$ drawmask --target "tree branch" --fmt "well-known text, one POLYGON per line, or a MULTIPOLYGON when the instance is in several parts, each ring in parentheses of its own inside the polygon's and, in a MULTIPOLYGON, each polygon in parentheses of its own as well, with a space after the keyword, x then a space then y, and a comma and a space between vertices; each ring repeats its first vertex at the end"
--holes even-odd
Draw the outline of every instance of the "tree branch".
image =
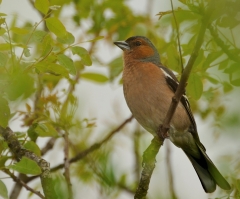
POLYGON ((144 151, 143 158, 143 170, 141 174, 141 178, 137 189, 135 194, 134 199, 145 199, 146 197, 149 186, 150 181, 154 168, 155 168, 156 156, 157 155, 161 145, 163 144, 163 141, 156 137, 154 137, 151 142, 151 143, 148 148, 144 151))
MULTIPOLYGON (((133 116, 131 116, 127 119, 116 128, 107 135, 103 140, 98 143, 93 144, 92 146, 85 150, 79 153, 74 157, 69 160, 69 162, 70 164, 78 161, 87 156, 87 155, 101 147, 101 145, 108 141, 115 133, 119 131, 128 123, 133 119, 133 116)), ((32 177, 28 177, 22 181, 24 181, 26 183, 28 183, 33 180, 36 179, 37 176, 30 176, 32 177)), ((51 173, 52 172, 56 171, 64 167, 64 164, 61 164, 51 169, 51 173)), ((1 131, 0 133, 1 135, 1 131)))
POLYGON ((3 171, 7 174, 18 184, 19 184, 24 187, 29 191, 39 196, 40 198, 45 199, 45 197, 38 191, 36 191, 30 187, 25 183, 17 177, 7 169, 3 169, 3 171))
POLYGON ((184 69, 183 65, 182 56, 181 46, 180 39, 179 28, 176 17, 175 12, 173 7, 173 3, 172 0, 170 0, 171 4, 171 6, 172 12, 176 27, 177 35, 178 47, 180 62, 181 68, 181 72, 182 74, 184 69))
POLYGON ((65 141, 64 146, 64 174, 67 184, 69 196, 69 199, 72 199, 73 197, 72 186, 70 177, 69 166, 70 168, 69 159, 69 135, 68 131, 65 131, 64 137, 65 141))
POLYGON ((54 138, 50 138, 46 144, 41 150, 41 155, 44 156, 48 151, 52 149, 55 143, 56 139, 57 138, 52 137, 54 138))
MULTIPOLYGON (((69 160, 69 163, 73 163, 78 161, 85 157, 90 153, 96 150, 101 147, 101 145, 108 141, 115 133, 119 131, 128 123, 133 119, 133 116, 132 116, 127 119, 115 129, 108 134, 103 140, 99 142, 94 144, 87 149, 81 152, 80 152, 74 157, 69 160)), ((64 165, 62 164, 59 165, 51 169, 52 172, 56 171, 62 168, 63 168, 64 165)))
POLYGON ((24 156, 36 162, 40 168, 41 168, 42 172, 40 176, 43 189, 45 196, 49 199, 53 199, 57 197, 56 194, 57 193, 53 190, 54 188, 53 181, 52 177, 50 173, 50 164, 45 160, 38 156, 32 152, 26 149, 24 149, 11 129, 8 126, 6 129, 0 126, 0 135, 2 135, 4 139, 7 143, 9 148, 14 156, 16 157, 17 161, 20 161, 22 158, 24 156))

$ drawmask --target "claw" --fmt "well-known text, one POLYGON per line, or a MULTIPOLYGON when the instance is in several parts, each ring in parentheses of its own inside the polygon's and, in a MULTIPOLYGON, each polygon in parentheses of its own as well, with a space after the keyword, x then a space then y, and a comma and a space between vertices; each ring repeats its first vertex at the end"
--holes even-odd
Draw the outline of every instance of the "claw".
POLYGON ((158 137, 163 140, 167 138, 169 138, 168 132, 169 128, 170 127, 165 128, 167 127, 163 127, 163 125, 160 125, 158 130, 157 133, 158 137))

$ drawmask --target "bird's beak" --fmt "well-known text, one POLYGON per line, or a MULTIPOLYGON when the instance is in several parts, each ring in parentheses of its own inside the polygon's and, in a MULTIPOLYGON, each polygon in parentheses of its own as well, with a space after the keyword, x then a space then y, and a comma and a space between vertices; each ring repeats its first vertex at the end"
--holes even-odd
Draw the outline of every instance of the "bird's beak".
POLYGON ((124 51, 126 50, 130 50, 130 47, 128 43, 124 41, 117 41, 113 43, 124 51))

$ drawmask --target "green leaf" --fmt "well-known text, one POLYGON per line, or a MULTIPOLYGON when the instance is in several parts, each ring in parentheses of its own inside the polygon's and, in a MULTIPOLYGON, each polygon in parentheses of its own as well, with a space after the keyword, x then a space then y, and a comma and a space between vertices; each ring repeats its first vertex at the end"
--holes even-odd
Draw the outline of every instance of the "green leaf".
POLYGON ((205 70, 206 70, 211 67, 211 65, 215 60, 216 62, 216 58, 217 59, 224 53, 221 51, 217 52, 215 52, 209 53, 206 59, 204 59, 203 68, 205 70))
POLYGON ((232 64, 223 71, 225 73, 231 74, 236 72, 240 70, 239 65, 239 63, 234 63, 232 64))
POLYGON ((82 62, 80 61, 76 61, 75 60, 74 65, 77 71, 80 71, 84 69, 84 66, 82 62))
POLYGON ((0 196, 4 199, 8 199, 9 197, 8 198, 8 193, 6 185, 0 180, 0 196))
POLYGON ((91 42, 103 39, 105 37, 103 36, 99 36, 93 39, 85 41, 87 42, 91 42))
POLYGON ((7 65, 8 56, 4 53, 0 52, 0 67, 5 67, 6 63, 7 65))
POLYGON ((75 42, 75 38, 70 32, 66 32, 68 33, 63 37, 58 37, 57 39, 60 43, 65 44, 71 45, 72 44, 75 42))
POLYGON ((24 48, 23 53, 24 51, 24 56, 26 57, 30 57, 31 56, 30 51, 28 48, 24 48))
POLYGON ((198 100, 201 96, 203 92, 203 85, 201 79, 197 73, 192 73, 189 78, 188 82, 187 91, 188 93, 194 100, 198 100))
POLYGON ((58 137, 58 133, 51 124, 47 123, 38 123, 37 127, 35 128, 35 132, 41 137, 58 137))
POLYGON ((219 65, 218 69, 221 70, 222 70, 227 67, 229 63, 229 59, 225 59, 227 60, 222 61, 219 65))
POLYGON ((1 155, 3 151, 7 149, 8 149, 8 145, 7 144, 3 139, 3 138, 0 137, 0 153, 1 155))
POLYGON ((8 43, 1 43, 0 46, 0 51, 10 50, 11 49, 11 45, 8 43))
POLYGON ((59 19, 55 17, 49 17, 51 18, 47 18, 46 21, 46 25, 48 29, 52 32, 58 37, 63 37, 67 35, 67 33, 66 29, 59 19))
POLYGON ((82 78, 93 81, 99 83, 105 83, 109 80, 108 77, 105 76, 101 74, 93 73, 82 73, 81 76, 82 78))
POLYGON ((34 86, 35 86, 33 78, 34 77, 29 74, 21 71, 16 71, 10 76, 9 77, 10 81, 8 85, 5 86, 6 93, 8 97, 9 100, 15 100, 19 97, 21 96, 24 99, 30 96, 34 91, 34 86))
POLYGON ((167 58, 168 56, 167 62, 167 66, 169 67, 173 70, 177 72, 180 72, 181 71, 180 66, 179 57, 176 46, 174 44, 170 44, 167 49, 167 58))
POLYGON ((0 114, 0 126, 3 126, 1 127, 6 128, 8 126, 8 122, 10 118, 10 110, 8 105, 8 101, 1 97, 0 98, 0 111, 1 109, 0 114))
POLYGON ((67 56, 63 54, 59 54, 58 56, 57 54, 57 58, 60 64, 61 65, 67 69, 70 73, 70 74, 75 75, 76 75, 76 69, 74 65, 73 60, 68 57, 67 56))
POLYGON ((214 84, 218 84, 220 82, 218 80, 208 75, 206 77, 210 82, 214 84))
POLYGON ((122 72, 123 68, 123 62, 122 57, 119 57, 113 60, 108 64, 110 68, 110 80, 112 80, 116 77, 122 72))
POLYGON ((17 163, 9 166, 8 168, 16 171, 20 173, 26 174, 37 175, 41 174, 42 173, 41 169, 36 162, 26 157, 23 157, 20 162, 17 163))
POLYGON ((32 37, 33 41, 38 42, 42 42, 44 38, 47 34, 47 32, 40 30, 36 30, 35 32, 34 30, 32 37))
POLYGON ((38 139, 38 135, 35 131, 36 126, 37 128, 37 123, 33 123, 28 130, 27 133, 30 138, 33 142, 36 142, 37 137, 38 139))
POLYGON ((29 33, 30 31, 26 29, 17 27, 13 27, 10 29, 13 33, 21 35, 25 35, 29 33))
POLYGON ((0 170, 6 167, 5 166, 6 161, 10 158, 7 156, 1 156, 0 159, 0 170))
POLYGON ((72 53, 75 55, 76 54, 80 57, 82 62, 83 62, 83 64, 87 66, 91 66, 92 65, 92 61, 90 56, 87 50, 84 48, 77 46, 75 46, 70 49, 72 49, 72 53))
POLYGON ((230 83, 234 86, 238 86, 239 88, 240 84, 240 74, 239 73, 235 76, 236 75, 232 76, 234 75, 230 75, 229 79, 230 77, 230 83))
POLYGON ((239 63, 232 63, 234 64, 230 65, 231 66, 227 68, 223 71, 229 74, 229 78, 230 82, 233 86, 240 86, 240 70, 239 63))
POLYGON ((27 141, 24 145, 24 148, 29 150, 33 152, 35 154, 39 156, 41 156, 41 151, 37 144, 35 142, 31 141, 27 141))
POLYGON ((51 34, 47 34, 44 38, 41 44, 42 55, 40 56, 45 57, 52 49, 52 45, 53 41, 50 35, 51 34))
POLYGON ((0 36, 2 36, 6 31, 4 28, 0 27, 0 36))
POLYGON ((204 59, 205 61, 204 51, 201 49, 200 49, 197 57, 194 63, 194 67, 193 65, 194 69, 202 68, 200 67, 202 66, 204 59))
POLYGON ((197 34, 193 34, 193 35, 189 40, 187 44, 183 44, 182 46, 183 50, 183 56, 186 56, 191 54, 195 44, 197 36, 197 34))
POLYGON ((67 190, 68 190, 66 181, 63 175, 61 174, 63 173, 57 172, 56 174, 56 171, 53 175, 53 185, 55 186, 53 186, 57 196, 57 197, 54 198, 63 199, 69 198, 69 194, 67 190))
POLYGON ((35 8, 41 12, 46 15, 49 9, 49 1, 47 0, 35 0, 35 5, 34 3, 35 8))
POLYGON ((4 22, 5 24, 5 18, 1 18, 0 16, 0 24, 1 26, 4 22))
POLYGON ((35 66, 37 70, 38 70, 43 73, 47 73, 57 76, 61 76, 59 75, 66 77, 66 78, 70 77, 68 75, 68 71, 62 66, 58 64, 53 63, 47 64, 44 62, 40 63, 39 63, 35 66))
MULTIPOLYGON (((8 15, 4 13, 0 13, 0 17, 5 16, 6 16, 8 15)), ((1 2, 2 2, 2 1, 1 0, 1 2)))
POLYGON ((225 80, 223 83, 223 89, 225 93, 226 93, 232 90, 233 88, 233 86, 227 82, 225 80))

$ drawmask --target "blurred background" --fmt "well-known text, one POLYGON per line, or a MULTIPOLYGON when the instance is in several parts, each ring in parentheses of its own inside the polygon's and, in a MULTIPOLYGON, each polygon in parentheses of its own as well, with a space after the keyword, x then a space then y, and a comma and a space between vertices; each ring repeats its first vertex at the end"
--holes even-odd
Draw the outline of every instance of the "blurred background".
MULTIPOLYGON (((14 46, 14 55, 0 48, 1 56, 7 56, 5 65, 1 63, 0 74, 2 80, 0 88, 8 102, 12 116, 8 123, 9 127, 23 136, 18 139, 33 140, 29 132, 35 123, 46 122, 54 128, 58 136, 46 133, 40 133, 35 141, 41 150, 51 138, 54 142, 53 148, 48 150, 44 157, 53 167, 63 163, 64 155, 63 151, 64 141, 61 135, 63 129, 67 126, 70 139, 69 151, 71 157, 99 142, 131 116, 123 95, 121 78, 122 66, 121 50, 112 43, 118 40, 125 40, 132 35, 144 35, 151 39, 159 51, 162 63, 172 69, 179 79, 182 70, 178 51, 177 34, 176 24, 172 16, 170 0, 121 0, 117 1, 103 0, 49 0, 52 11, 50 16, 58 18, 70 34, 64 41, 45 22, 48 16, 34 7, 34 0, 2 0, 0 7, 1 18, 5 17, 5 22, 0 26, 6 29, 6 23, 10 31, 11 39, 14 46), (38 65, 39 61, 56 55, 60 52, 71 59, 75 69, 69 72, 68 76, 49 74, 38 65), (73 44, 80 46, 88 51, 88 57, 79 57, 67 48, 73 44), (11 59, 20 60, 18 64, 25 69, 29 67, 27 76, 19 75, 19 71, 11 68, 11 59), (12 27, 17 27, 28 31, 25 35, 12 27), (28 42, 31 31, 36 32, 28 42), (7 86, 2 81, 10 82, 7 86), (47 33, 50 41, 46 41, 47 33), (51 50, 46 49, 48 44, 51 50)), ((240 5, 238 1, 230 0, 217 1, 211 20, 211 24, 207 29, 203 44, 195 64, 187 86, 187 91, 197 124, 200 138, 207 150, 209 156, 220 171, 232 185, 232 191, 225 191, 218 188, 213 194, 206 194, 190 162, 182 151, 167 140, 161 148, 156 161, 156 167, 153 173, 148 194, 148 199, 161 198, 172 198, 171 185, 177 198, 191 199, 224 198, 239 198, 239 167, 240 137, 239 133, 240 121, 239 113, 240 59, 240 41, 239 37, 240 5), (169 169, 171 165, 173 182, 169 185, 169 169)), ((74 198, 96 199, 103 198, 129 199, 133 197, 140 176, 142 157, 143 152, 151 142, 152 136, 142 128, 136 121, 129 122, 96 150, 77 162, 71 163, 70 170, 74 198)), ((208 1, 173 0, 174 8, 179 29, 184 67, 192 53, 199 30, 208 1)), ((9 194, 14 198, 39 198, 25 189, 21 189, 19 195, 13 196, 12 192, 15 187, 13 180, 0 171, 0 178, 6 185, 9 194)), ((41 190, 40 182, 36 179, 28 184, 34 189, 41 190)), ((0 44, 8 43, 10 39, 8 34, 4 32, 1 36, 0 44)), ((62 199, 66 197, 66 187, 63 182, 59 190, 62 199)), ((55 172, 58 179, 63 180, 63 169, 55 172)), ((59 56, 56 62, 63 66, 59 56)), ((0 151, 5 155, 5 147, 0 151)))

